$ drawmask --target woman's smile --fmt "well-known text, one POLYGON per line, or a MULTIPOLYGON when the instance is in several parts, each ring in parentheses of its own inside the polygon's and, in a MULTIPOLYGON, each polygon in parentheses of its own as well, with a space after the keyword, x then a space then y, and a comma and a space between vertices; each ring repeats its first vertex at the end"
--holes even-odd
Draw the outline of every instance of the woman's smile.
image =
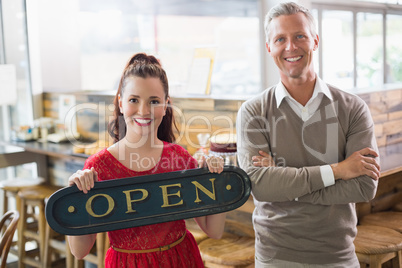
POLYGON ((133 118, 133 119, 135 123, 136 121, 137 125, 142 126, 150 126, 153 120, 149 118, 133 118))

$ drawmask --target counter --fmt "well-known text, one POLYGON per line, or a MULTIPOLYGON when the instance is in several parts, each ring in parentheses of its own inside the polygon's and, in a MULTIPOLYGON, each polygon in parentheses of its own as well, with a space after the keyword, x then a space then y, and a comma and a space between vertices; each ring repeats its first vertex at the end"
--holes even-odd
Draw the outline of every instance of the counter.
POLYGON ((73 154, 73 146, 69 143, 60 143, 60 144, 45 142, 44 143, 35 141, 24 142, 20 141, 8 141, 10 142, 0 141, 0 168, 3 168, 12 166, 16 166, 28 163, 37 163, 37 172, 38 176, 49 180, 49 157, 54 157, 63 159, 69 162, 84 162, 88 156, 83 154, 73 154))
POLYGON ((72 159, 77 160, 84 160, 90 156, 83 154, 77 154, 73 152, 73 148, 72 144, 67 142, 65 143, 40 142, 36 141, 26 141, 28 142, 20 141, 12 141, 8 142, 2 142, 3 145, 17 147, 28 152, 38 154, 55 157, 72 159))
POLYGON ((47 160, 45 154, 39 154, 35 152, 29 151, 22 147, 17 145, 11 145, 10 143, 0 144, 0 168, 4 168, 12 166, 16 166, 28 163, 37 162, 37 170, 38 176, 43 178, 47 178, 47 160))

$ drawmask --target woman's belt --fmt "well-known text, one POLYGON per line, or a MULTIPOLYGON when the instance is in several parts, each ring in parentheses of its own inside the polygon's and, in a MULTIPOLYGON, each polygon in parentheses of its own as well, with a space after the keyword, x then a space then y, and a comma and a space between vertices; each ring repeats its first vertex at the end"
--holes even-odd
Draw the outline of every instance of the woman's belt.
POLYGON ((168 250, 173 247, 181 243, 184 239, 186 235, 186 230, 181 238, 180 238, 176 241, 172 243, 171 244, 156 248, 151 249, 137 250, 132 250, 116 248, 117 247, 112 246, 113 249, 118 252, 129 253, 147 253, 156 252, 160 252, 168 250))

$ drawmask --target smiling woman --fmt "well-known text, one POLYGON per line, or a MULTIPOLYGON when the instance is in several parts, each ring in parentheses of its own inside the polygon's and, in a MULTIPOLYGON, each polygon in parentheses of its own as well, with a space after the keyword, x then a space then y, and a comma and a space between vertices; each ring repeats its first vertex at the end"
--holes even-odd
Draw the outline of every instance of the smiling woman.
MULTIPOLYGON (((91 156, 86 162, 83 170, 79 170, 70 176, 68 185, 77 187, 82 195, 92 194, 97 181, 117 180, 116 184, 124 178, 133 177, 128 181, 135 181, 139 176, 189 170, 194 169, 206 162, 210 173, 219 173, 223 172, 223 160, 212 156, 199 164, 186 150, 174 143, 175 139, 173 132, 174 124, 173 110, 169 105, 169 88, 166 74, 159 61, 153 56, 142 53, 136 53, 130 58, 123 71, 114 101, 114 116, 109 125, 109 132, 115 141, 113 145, 91 156), (138 159, 133 159, 134 154, 138 159)), ((186 229, 184 220, 178 219, 174 221, 156 223, 138 227, 122 226, 128 228, 108 232, 111 244, 105 262, 105 267, 203 267, 198 248, 193 236, 186 229)), ((209 236, 217 239, 222 236, 226 215, 221 213, 210 215, 193 215, 200 228, 209 236)), ((78 236, 69 236, 69 242, 72 253, 79 259, 85 257, 93 246, 96 238, 96 234, 86 234, 78 236)), ((157 197, 161 195, 152 188, 153 192, 141 188, 133 191, 142 193, 144 200, 148 197, 157 197)), ((168 196, 177 194, 168 194, 167 186, 161 186, 164 206, 170 206, 168 196)), ((91 197, 87 206, 87 211, 93 216, 99 215, 93 211, 91 197)), ((111 212, 114 202, 111 197, 100 194, 108 200, 109 213, 111 212)), ((129 212, 134 212, 130 200, 128 208, 129 212)), ((193 182, 197 187, 204 188, 197 182, 193 182)), ((74 208, 68 207, 69 212, 75 212, 74 208)), ((181 189, 181 184, 173 184, 181 189)), ((213 194, 206 190, 214 199, 213 194)), ((162 180, 168 177, 162 176, 162 180)))
POLYGON ((121 113, 125 116, 125 121, 128 126, 128 130, 132 128, 136 135, 135 141, 131 139, 131 142, 138 142, 142 136, 148 136, 152 129, 155 134, 157 133, 157 129, 161 123, 164 116, 165 116, 169 98, 165 94, 159 78, 151 78, 131 77, 126 83, 124 93, 123 92, 118 96, 119 102, 119 106, 121 113))

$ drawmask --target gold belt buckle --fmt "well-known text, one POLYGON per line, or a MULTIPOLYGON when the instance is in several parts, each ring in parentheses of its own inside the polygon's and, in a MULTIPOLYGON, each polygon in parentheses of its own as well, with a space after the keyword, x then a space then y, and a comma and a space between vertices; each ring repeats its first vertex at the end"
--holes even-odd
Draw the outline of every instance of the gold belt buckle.
POLYGON ((170 245, 165 245, 167 246, 163 246, 159 248, 159 250, 160 252, 165 251, 170 249, 170 245))

